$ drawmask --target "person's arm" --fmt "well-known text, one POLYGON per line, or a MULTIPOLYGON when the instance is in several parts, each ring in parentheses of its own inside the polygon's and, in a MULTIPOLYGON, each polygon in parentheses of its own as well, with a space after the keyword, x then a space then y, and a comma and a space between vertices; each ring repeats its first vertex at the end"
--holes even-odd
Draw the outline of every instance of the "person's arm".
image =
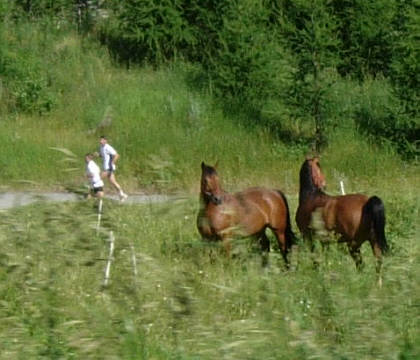
POLYGON ((90 179, 93 177, 93 174, 90 164, 86 166, 86 176, 89 180, 90 179))
POLYGON ((115 165, 117 160, 119 159, 120 155, 117 153, 116 152, 112 159, 112 164, 115 165))

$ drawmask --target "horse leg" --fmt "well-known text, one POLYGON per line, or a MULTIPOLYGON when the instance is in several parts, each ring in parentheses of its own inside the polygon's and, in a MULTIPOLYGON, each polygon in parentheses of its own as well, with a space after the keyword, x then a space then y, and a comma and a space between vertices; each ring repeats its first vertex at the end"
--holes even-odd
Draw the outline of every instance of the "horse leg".
POLYGON ((313 263, 314 268, 318 268, 320 262, 316 255, 315 250, 315 242, 313 238, 313 231, 310 229, 306 229, 306 230, 303 234, 303 239, 306 246, 308 246, 311 253, 311 256, 313 263))
POLYGON ((268 265, 268 254, 270 250, 270 243, 268 238, 265 232, 265 230, 264 230, 259 234, 258 235, 258 239, 261 247, 262 253, 262 266, 265 267, 268 265))
POLYGON ((369 240, 370 242, 373 253, 376 258, 376 271, 378 279, 378 283, 381 288, 382 285, 382 275, 381 271, 382 267, 382 251, 379 245, 375 239, 370 238, 369 240))
POLYGON ((265 252, 269 252, 270 250, 270 243, 268 238, 265 232, 265 230, 263 230, 258 236, 259 241, 261 248, 262 251, 265 252))
POLYGON ((328 257, 330 246, 330 244, 329 239, 325 240, 323 239, 319 242, 321 243, 321 247, 320 256, 321 260, 324 264, 328 265, 328 257))
POLYGON ((288 251, 286 240, 285 232, 277 229, 272 229, 276 237, 278 244, 279 247, 281 251, 283 259, 284 259, 286 267, 289 268, 288 251))
POLYGON ((230 238, 229 236, 223 236, 222 239, 222 244, 224 248, 226 256, 229 258, 231 257, 231 247, 232 249, 230 238))
POLYGON ((344 253, 347 254, 346 244, 344 243, 347 243, 347 239, 343 236, 341 236, 341 237, 337 239, 337 247, 340 252, 344 254, 344 253))
POLYGON ((360 250, 360 246, 354 246, 349 243, 348 244, 349 252, 355 262, 356 266, 358 270, 361 270, 363 266, 363 263, 360 250))
POLYGON ((382 251, 379 245, 374 239, 370 239, 370 242, 373 253, 377 260, 377 264, 376 269, 378 273, 380 272, 382 263, 382 251))
POLYGON ((312 230, 309 229, 303 234, 304 242, 307 243, 312 254, 315 250, 315 244, 313 240, 313 234, 312 230))

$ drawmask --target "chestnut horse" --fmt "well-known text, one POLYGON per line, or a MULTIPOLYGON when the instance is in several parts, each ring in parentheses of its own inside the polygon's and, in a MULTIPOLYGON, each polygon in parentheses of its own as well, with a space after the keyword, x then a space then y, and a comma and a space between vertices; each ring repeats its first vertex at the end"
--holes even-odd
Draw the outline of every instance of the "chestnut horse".
POLYGON ((299 203, 296 215, 296 223, 305 240, 309 240, 312 252, 314 248, 312 236, 316 229, 313 217, 315 211, 320 215, 324 229, 341 235, 338 241, 347 243, 348 249, 358 268, 362 265, 360 247, 365 240, 369 240, 373 253, 377 259, 377 273, 381 270, 382 256, 388 249, 384 231, 385 223, 385 211, 383 201, 377 196, 368 197, 361 194, 353 194, 338 196, 329 196, 322 190, 325 186, 325 178, 321 171, 318 157, 306 159, 300 170, 300 180, 299 203))
POLYGON ((203 238, 209 240, 222 240, 228 256, 231 248, 230 239, 234 237, 254 237, 258 239, 263 251, 268 252, 270 248, 270 243, 265 233, 266 228, 270 228, 275 235, 284 260, 288 266, 287 255, 294 242, 294 235, 291 228, 289 207, 285 195, 280 191, 257 187, 250 188, 243 191, 232 194, 226 192, 221 188, 218 174, 215 167, 209 166, 202 162, 201 166, 202 172, 201 178, 200 207, 197 219, 198 230, 203 238))

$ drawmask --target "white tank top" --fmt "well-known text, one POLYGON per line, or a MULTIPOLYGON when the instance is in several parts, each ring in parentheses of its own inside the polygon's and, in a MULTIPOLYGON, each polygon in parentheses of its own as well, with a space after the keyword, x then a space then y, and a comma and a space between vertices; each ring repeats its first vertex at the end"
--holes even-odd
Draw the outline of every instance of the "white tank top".
POLYGON ((103 169, 106 170, 115 170, 115 165, 112 164, 112 160, 113 158, 117 153, 115 149, 110 145, 107 143, 105 144, 100 146, 100 154, 103 160, 103 169))
POLYGON ((92 187, 96 188, 99 187, 103 187, 104 185, 100 175, 100 169, 98 165, 92 160, 91 160, 87 163, 86 167, 86 171, 89 176, 91 183, 92 187))

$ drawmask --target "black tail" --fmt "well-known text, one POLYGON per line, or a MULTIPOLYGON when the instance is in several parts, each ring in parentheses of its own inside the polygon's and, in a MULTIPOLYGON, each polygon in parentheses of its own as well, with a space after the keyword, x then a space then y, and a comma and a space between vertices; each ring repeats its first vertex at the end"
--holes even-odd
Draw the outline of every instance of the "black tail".
POLYGON ((285 232, 286 242, 286 247, 289 251, 290 250, 292 246, 296 244, 296 239, 295 235, 292 230, 290 218, 290 212, 287 199, 283 193, 282 191, 278 190, 277 191, 281 196, 282 197, 285 204, 287 210, 286 221, 287 221, 286 226, 285 232))
POLYGON ((388 246, 385 235, 385 210, 384 205, 381 199, 376 196, 371 196, 368 200, 364 207, 364 212, 367 217, 371 222, 375 237, 382 252, 384 255, 388 250, 388 246))

